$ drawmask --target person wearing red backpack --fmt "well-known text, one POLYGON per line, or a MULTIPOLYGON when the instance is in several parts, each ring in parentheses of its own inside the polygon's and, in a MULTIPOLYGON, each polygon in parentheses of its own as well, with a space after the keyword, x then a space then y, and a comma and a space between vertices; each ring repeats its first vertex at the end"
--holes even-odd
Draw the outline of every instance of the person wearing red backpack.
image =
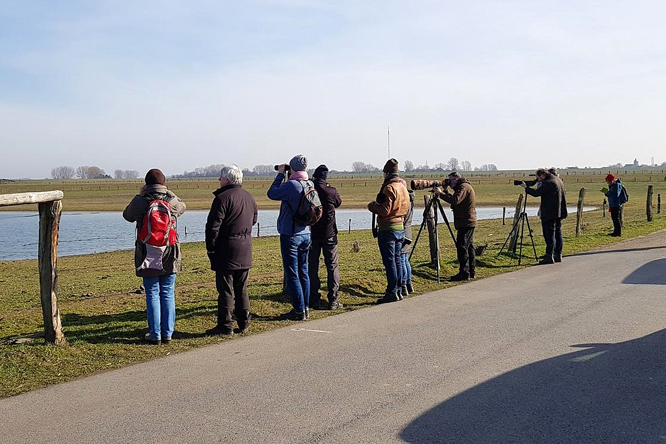
POLYGON ((310 284, 308 270, 308 252, 311 246, 311 230, 309 226, 297 220, 297 214, 302 203, 306 186, 314 188, 312 182, 308 180, 307 165, 307 159, 301 153, 290 160, 289 165, 283 164, 278 166, 278 173, 267 193, 269 199, 282 201, 277 222, 277 229, 280 234, 280 247, 287 287, 291 297, 293 309, 283 317, 288 319, 301 321, 307 319, 309 315, 309 302, 310 284), (286 173, 291 170, 290 178, 285 181, 286 173))
POLYGON ((143 338, 147 343, 157 345, 171 341, 175 323, 175 301, 174 292, 176 273, 181 270, 181 253, 176 228, 176 219, 185 212, 186 204, 165 186, 165 175, 158 169, 150 169, 145 176, 145 184, 123 212, 123 217, 129 222, 136 222, 137 232, 137 239, 135 243, 135 265, 136 275, 143 278, 146 298, 149 331, 143 338))

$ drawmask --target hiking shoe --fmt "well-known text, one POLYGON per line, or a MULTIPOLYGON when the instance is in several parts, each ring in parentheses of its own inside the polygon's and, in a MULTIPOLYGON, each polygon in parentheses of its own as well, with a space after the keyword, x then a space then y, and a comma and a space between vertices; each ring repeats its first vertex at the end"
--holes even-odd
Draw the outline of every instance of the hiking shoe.
POLYGON ((539 265, 549 264, 553 264, 554 263, 554 259, 551 257, 545 257, 539 261, 539 265))
POLYGON ((457 281, 467 281, 469 280, 469 276, 466 274, 458 273, 450 278, 450 281, 456 282, 457 281))
POLYGON ((329 303, 328 308, 329 310, 333 310, 340 309, 344 307, 336 298, 335 300, 333 300, 329 303))
POLYGON ((303 321, 307 320, 305 311, 301 312, 298 312, 293 309, 291 311, 283 315, 282 314, 282 318, 288 320, 303 321))
POLYGON ((395 302, 402 300, 395 294, 387 294, 380 298, 378 299, 376 303, 379 304, 395 302))
POLYGON ((154 345, 160 345, 162 341, 161 340, 161 339, 151 337, 150 334, 151 333, 146 333, 144 337, 143 336, 143 341, 149 344, 154 345))
POLYGON ((407 285, 403 285, 401 288, 401 295, 403 298, 409 295, 409 291, 408 290, 407 285))
POLYGON ((163 337, 161 340, 163 344, 170 344, 172 340, 172 338, 170 337, 163 337))
POLYGON ((217 326, 212 328, 205 331, 206 336, 232 336, 233 334, 233 330, 230 330, 217 326))
POLYGON ((414 290, 412 283, 408 283, 407 286, 408 293, 411 294, 415 291, 414 290))
POLYGON ((562 262, 562 257, 561 255, 557 255, 555 256, 554 257, 554 262, 558 263, 562 262))

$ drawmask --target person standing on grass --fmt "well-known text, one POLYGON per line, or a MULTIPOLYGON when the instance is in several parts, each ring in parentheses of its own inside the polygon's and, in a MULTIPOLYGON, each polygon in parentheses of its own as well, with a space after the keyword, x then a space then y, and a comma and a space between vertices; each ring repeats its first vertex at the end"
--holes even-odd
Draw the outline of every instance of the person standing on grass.
POLYGON ((609 210, 611 214, 614 230, 609 236, 620 237, 622 229, 622 222, 623 204, 626 202, 625 197, 627 195, 621 180, 611 173, 607 175, 605 179, 608 185, 608 190, 605 194, 608 199, 609 210))
POLYGON ((403 299, 401 287, 402 279, 402 257, 401 250, 404 237, 404 218, 409 211, 409 195, 406 187, 402 184, 399 176, 398 161, 392 157, 386 163, 383 169, 384 180, 376 199, 366 205, 369 211, 377 215, 379 229, 377 239, 387 279, 387 286, 383 297, 377 300, 377 304, 399 301, 403 299))
POLYGON ((291 297, 293 309, 283 317, 287 319, 302 321, 309 318, 309 309, 310 284, 308 272, 308 254, 311 244, 311 231, 310 226, 298 224, 294 218, 299 208, 305 185, 313 186, 312 182, 308 180, 307 167, 307 160, 301 153, 293 157, 288 164, 278 165, 278 172, 274 181, 267 193, 268 199, 282 201, 277 222, 277 229, 280 235, 280 246, 287 287, 291 297), (286 180, 286 173, 291 170, 288 180, 286 180))
POLYGON ((406 181, 402 180, 402 181, 408 191, 410 204, 408 212, 404 219, 404 231, 405 233, 401 249, 402 259, 402 274, 401 293, 403 297, 405 297, 414 292, 412 277, 412 269, 409 260, 409 255, 411 251, 412 235, 412 229, 411 225, 413 217, 414 205, 414 191, 408 188, 406 181))
POLYGON ((328 170, 327 166, 322 164, 316 168, 313 177, 314 186, 319 195, 323 209, 323 213, 321 219, 311 227, 311 238, 312 244, 308 259, 308 265, 310 284, 310 295, 309 306, 315 309, 320 309, 320 289, 321 283, 319 277, 319 261, 322 254, 327 271, 327 292, 328 303, 326 307, 330 310, 344 308, 338 299, 338 293, 340 282, 340 276, 338 262, 338 241, 337 237, 338 231, 335 216, 335 209, 341 205, 342 201, 337 189, 327 183, 328 170))
POLYGON ((541 198, 540 210, 540 216, 542 223, 543 234, 546 245, 546 254, 539 262, 539 264, 549 264, 562 261, 563 238, 561 228, 561 220, 567 217, 566 196, 564 185, 561 179, 542 168, 536 171, 537 181, 542 184, 537 188, 531 188, 524 182, 520 183, 527 193, 533 196, 537 196, 541 198))
POLYGON ((135 245, 135 268, 137 277, 142 277, 145 290, 149 331, 143 338, 149 344, 157 345, 170 342, 174 331, 175 321, 175 298, 174 293, 176 274, 182 267, 180 246, 175 229, 176 219, 186 211, 186 204, 165 186, 165 175, 158 169, 150 169, 145 176, 145 184, 124 210, 123 217, 129 222, 136 222, 137 238, 135 245))
POLYGON ((250 325, 250 306, 247 286, 249 271, 252 266, 252 227, 257 221, 257 206, 255 200, 242 186, 243 173, 235 164, 221 168, 219 180, 220 188, 213 192, 214 198, 205 227, 205 237, 206 247, 212 270, 216 272, 216 286, 218 293, 217 325, 206 331, 206 335, 233 335, 233 315, 235 314, 240 333, 244 333, 250 325))

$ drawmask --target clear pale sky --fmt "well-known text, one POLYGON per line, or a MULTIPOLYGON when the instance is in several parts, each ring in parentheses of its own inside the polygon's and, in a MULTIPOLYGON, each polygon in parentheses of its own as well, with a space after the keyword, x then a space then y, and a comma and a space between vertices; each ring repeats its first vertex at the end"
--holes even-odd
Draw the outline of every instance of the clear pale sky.
POLYGON ((349 170, 355 160, 381 167, 387 158, 387 128, 390 124, 391 156, 419 165, 446 162, 451 156, 473 164, 494 163, 501 169, 535 168, 541 166, 602 166, 617 162, 666 162, 666 3, 661 1, 303 1, 5 1, 0 5, 0 178, 49 177, 53 166, 96 165, 112 174, 115 169, 145 170, 157 166, 170 175, 217 163, 235 163, 243 168, 283 162, 299 152, 307 156, 312 167, 324 162, 332 169, 349 170))

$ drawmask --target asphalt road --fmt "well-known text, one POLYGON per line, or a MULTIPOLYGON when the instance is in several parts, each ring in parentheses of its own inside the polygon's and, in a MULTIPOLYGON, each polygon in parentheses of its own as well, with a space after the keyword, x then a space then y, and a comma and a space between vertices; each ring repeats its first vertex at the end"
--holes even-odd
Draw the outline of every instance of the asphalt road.
POLYGON ((621 243, 601 251, 565 258, 561 264, 535 267, 473 282, 399 302, 366 309, 243 338, 0 400, 0 443, 123 443, 138 442, 183 443, 206 442, 235 443, 521 443, 657 443, 666 441, 666 231, 621 243))

